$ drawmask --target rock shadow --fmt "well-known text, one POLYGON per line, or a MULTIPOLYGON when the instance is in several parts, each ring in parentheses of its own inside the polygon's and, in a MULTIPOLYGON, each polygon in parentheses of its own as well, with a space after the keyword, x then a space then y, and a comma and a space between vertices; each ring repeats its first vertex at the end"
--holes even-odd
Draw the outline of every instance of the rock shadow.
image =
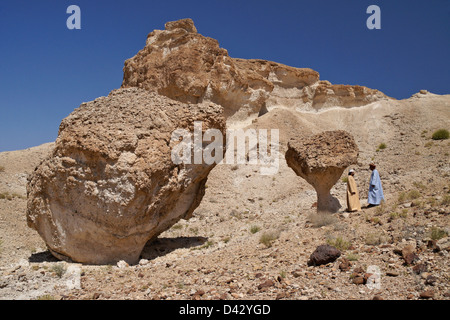
POLYGON ((173 251, 177 249, 184 248, 190 248, 198 246, 203 245, 208 239, 204 237, 178 237, 176 238, 158 238, 153 241, 148 242, 145 246, 141 254, 140 258, 143 259, 152 260, 158 257, 166 255, 173 251))
POLYGON ((28 259, 29 262, 32 263, 55 262, 61 261, 60 260, 53 256, 51 252, 48 250, 45 251, 31 254, 31 255, 28 259))

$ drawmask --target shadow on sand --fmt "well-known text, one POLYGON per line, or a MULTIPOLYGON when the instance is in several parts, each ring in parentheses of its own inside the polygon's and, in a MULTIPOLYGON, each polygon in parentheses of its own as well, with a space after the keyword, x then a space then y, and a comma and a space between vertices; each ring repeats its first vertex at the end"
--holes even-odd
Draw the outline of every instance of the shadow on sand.
MULTIPOLYGON (((184 248, 189 248, 199 246, 204 244, 208 239, 204 237, 178 237, 176 238, 157 238, 156 240, 149 242, 145 245, 140 257, 142 259, 152 260, 158 257, 163 256, 177 249, 184 248)), ((53 256, 49 250, 45 251, 31 254, 31 256, 27 259, 31 263, 56 262, 61 261, 53 256)))
POLYGON ((152 260, 158 257, 163 256, 177 249, 184 248, 189 248, 199 246, 204 244, 208 239, 204 237, 178 237, 176 238, 158 238, 153 241, 146 244, 141 254, 141 258, 149 260, 152 260))

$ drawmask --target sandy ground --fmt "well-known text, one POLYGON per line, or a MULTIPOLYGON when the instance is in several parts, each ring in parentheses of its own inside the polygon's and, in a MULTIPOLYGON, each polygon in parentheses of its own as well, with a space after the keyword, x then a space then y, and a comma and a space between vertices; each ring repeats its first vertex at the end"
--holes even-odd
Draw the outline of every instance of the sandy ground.
POLYGON ((400 101, 380 102, 363 107, 350 109, 336 108, 317 113, 300 113, 290 109, 275 109, 256 120, 250 128, 280 129, 279 170, 275 175, 261 175, 257 165, 218 165, 210 174, 204 199, 189 221, 182 220, 146 247, 139 265, 90 266, 57 261, 49 253, 39 235, 26 225, 26 178, 52 149, 52 143, 25 150, 0 153, 0 248, 0 299, 293 299, 303 300, 354 299, 450 299, 449 252, 443 247, 448 246, 450 201, 450 140, 431 140, 431 134, 439 128, 450 129, 450 97, 427 94, 400 101), (342 208, 339 213, 326 216, 315 216, 315 190, 286 166, 284 155, 288 138, 294 134, 308 134, 343 128, 353 134, 360 149, 359 163, 354 167, 362 205, 366 206, 369 176, 368 162, 376 162, 381 176, 386 200, 384 205, 354 213, 346 213, 345 182, 339 181, 331 191, 340 201, 342 208), (341 257, 334 262, 321 266, 307 266, 307 260, 317 246, 329 242, 341 250, 341 257), (418 258, 408 266, 400 253, 405 244, 413 244, 418 258), (377 282, 373 286, 355 281, 360 274, 373 272, 380 273, 377 282), (341 264, 346 258, 351 264, 346 270, 341 264), (387 144, 385 149, 378 148, 381 143, 387 144), (434 245, 438 240, 440 249, 434 245))

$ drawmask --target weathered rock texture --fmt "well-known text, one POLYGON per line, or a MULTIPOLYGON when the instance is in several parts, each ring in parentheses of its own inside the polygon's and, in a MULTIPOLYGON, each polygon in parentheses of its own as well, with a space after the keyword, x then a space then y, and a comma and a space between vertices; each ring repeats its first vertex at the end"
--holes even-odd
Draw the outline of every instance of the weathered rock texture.
POLYGON ((155 30, 148 35, 146 46, 133 57, 125 62, 122 88, 137 87, 156 92, 182 102, 196 103, 208 100, 223 106, 228 121, 244 121, 265 113, 272 108, 280 106, 312 111, 335 106, 348 107, 360 106, 376 101, 389 98, 379 91, 359 86, 341 85, 333 85, 327 81, 319 81, 319 73, 309 68, 296 68, 273 62, 262 60, 250 60, 231 58, 226 50, 220 47, 218 41, 199 34, 191 18, 167 23, 164 30, 155 30))
POLYGON ((315 250, 310 256, 308 263, 307 261, 308 266, 317 266, 333 262, 338 258, 340 257, 341 253, 338 249, 332 246, 328 245, 319 245, 315 250))
POLYGON ((193 133, 193 121, 203 121, 203 131, 213 127, 225 133, 225 123, 222 107, 209 103, 190 105, 181 103, 138 88, 114 90, 108 95, 82 105, 62 121, 53 153, 37 167, 30 179, 27 188, 28 195, 27 218, 28 225, 37 230, 53 254, 59 258, 68 258, 77 262, 93 264, 106 264, 124 260, 131 264, 136 263, 145 244, 173 225, 181 218, 188 219, 199 204, 204 194, 207 175, 215 165, 175 165, 171 158, 171 150, 178 142, 171 142, 172 132, 181 127, 193 133))
POLYGON ((293 169, 295 173, 303 178, 315 188, 318 197, 317 208, 319 212, 336 212, 340 207, 339 201, 330 194, 330 190, 339 179, 344 171, 348 166, 357 162, 359 150, 353 138, 348 132, 341 130, 336 131, 326 131, 310 137, 305 138, 301 137, 291 138, 288 144, 288 149, 285 156, 288 166, 293 169))

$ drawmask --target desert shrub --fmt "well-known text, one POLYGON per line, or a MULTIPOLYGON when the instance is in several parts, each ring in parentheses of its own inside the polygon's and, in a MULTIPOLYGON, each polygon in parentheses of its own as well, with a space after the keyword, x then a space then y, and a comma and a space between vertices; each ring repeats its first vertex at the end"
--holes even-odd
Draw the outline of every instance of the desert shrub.
POLYGON ((448 139, 450 135, 448 130, 444 129, 439 129, 433 133, 432 138, 434 140, 443 140, 448 139))
POLYGON ((55 264, 52 268, 51 270, 60 278, 63 276, 66 271, 66 268, 61 264, 55 264))
POLYGON ((5 167, 1 166, 0 167, 0 172, 4 172, 5 171, 5 167))
POLYGON ((325 226, 336 223, 338 221, 336 217, 329 213, 313 213, 315 214, 310 214, 308 218, 314 227, 318 228, 324 226, 325 226))
POLYGON ((347 183, 348 181, 348 176, 344 176, 341 180, 343 183, 347 183))
POLYGON ((388 209, 388 206, 387 206, 385 201, 382 201, 379 206, 377 206, 375 210, 375 214, 376 216, 380 216, 386 213, 388 209))
POLYGON ((407 199, 410 200, 414 200, 420 198, 421 195, 419 191, 415 189, 410 191, 407 194, 407 199))
POLYGON ((352 261, 357 261, 359 258, 360 257, 356 254, 354 253, 350 253, 346 256, 347 260, 352 261))
POLYGON ((254 234, 260 231, 260 227, 255 225, 253 225, 252 227, 251 225, 250 231, 253 235, 254 234))
POLYGON ((385 237, 381 234, 377 233, 370 233, 366 235, 365 240, 365 244, 367 245, 371 245, 373 246, 378 245, 385 242, 386 241, 385 237))
POLYGON ((443 238, 447 236, 447 232, 444 230, 436 227, 432 227, 430 231, 430 235, 431 239, 436 240, 442 239, 443 238))
POLYGON ((387 145, 384 143, 382 143, 378 146, 377 151, 379 151, 387 148, 387 145))
POLYGON ((264 232, 261 236, 259 242, 263 244, 268 248, 270 248, 275 240, 279 238, 280 232, 278 231, 266 231, 268 232, 264 232))
POLYGON ((347 249, 351 246, 350 242, 346 240, 341 237, 337 237, 333 239, 330 239, 332 238, 327 239, 327 244, 328 244, 342 251, 348 250, 347 249))
POLYGON ((442 197, 441 205, 449 205, 450 203, 450 195, 448 194, 446 195, 444 195, 443 199, 442 197))
POLYGON ((397 201, 399 202, 397 203, 402 203, 406 201, 406 192, 403 191, 399 193, 397 201))
POLYGON ((172 226, 172 229, 175 230, 179 230, 183 228, 183 225, 181 224, 174 224, 176 225, 172 226))

